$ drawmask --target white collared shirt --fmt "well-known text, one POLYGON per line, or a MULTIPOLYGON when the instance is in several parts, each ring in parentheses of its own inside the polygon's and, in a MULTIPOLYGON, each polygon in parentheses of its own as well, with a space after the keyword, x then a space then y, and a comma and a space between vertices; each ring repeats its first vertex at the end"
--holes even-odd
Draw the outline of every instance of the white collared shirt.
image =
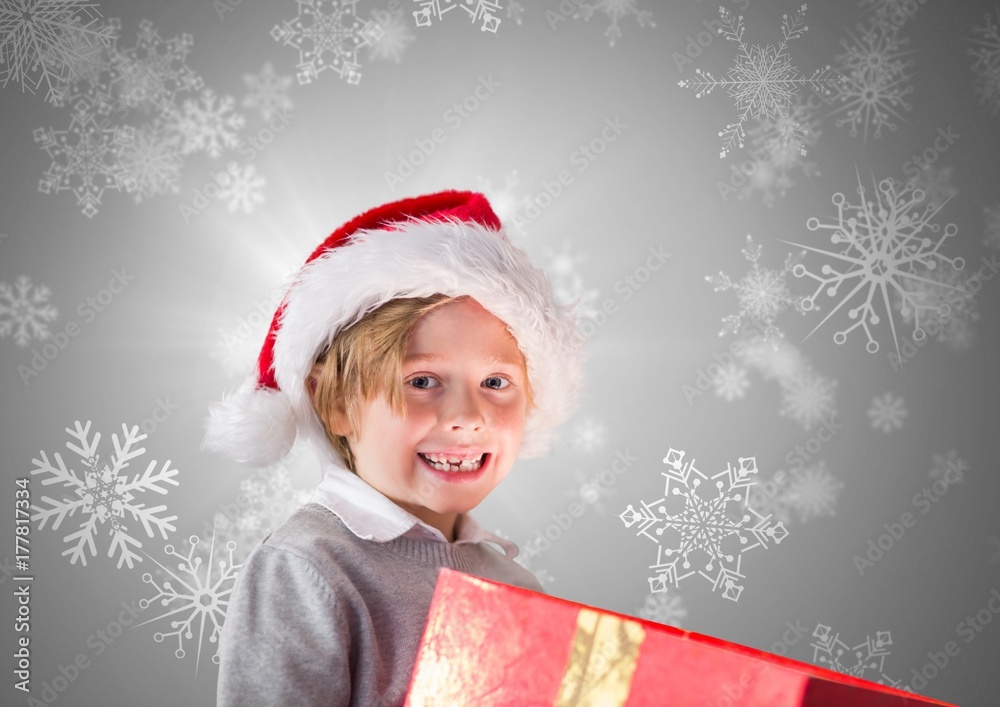
MULTIPOLYGON (((443 533, 405 510, 354 473, 325 459, 322 466, 324 476, 310 500, 323 506, 338 516, 351 531, 361 539, 386 542, 401 536, 448 542, 443 533)), ((488 542, 498 545, 508 559, 513 560, 519 551, 516 544, 487 531, 478 524, 472 516, 461 512, 456 519, 454 544, 488 542)))

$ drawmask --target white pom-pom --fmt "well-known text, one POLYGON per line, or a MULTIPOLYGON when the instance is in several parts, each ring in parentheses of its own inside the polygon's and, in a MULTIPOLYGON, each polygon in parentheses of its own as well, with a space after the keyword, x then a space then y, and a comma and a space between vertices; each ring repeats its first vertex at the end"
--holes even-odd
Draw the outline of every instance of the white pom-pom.
POLYGON ((201 448, 221 453, 236 461, 262 467, 276 463, 289 452, 296 438, 296 418, 291 404, 286 395, 279 391, 257 387, 255 380, 251 378, 234 393, 209 407, 209 415, 205 423, 206 432, 201 448))

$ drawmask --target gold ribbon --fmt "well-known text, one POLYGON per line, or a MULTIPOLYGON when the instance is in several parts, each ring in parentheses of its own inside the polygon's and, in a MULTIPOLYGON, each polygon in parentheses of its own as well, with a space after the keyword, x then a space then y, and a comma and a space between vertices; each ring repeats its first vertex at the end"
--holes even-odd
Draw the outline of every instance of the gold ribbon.
POLYGON ((582 608, 579 612, 568 662, 554 707, 621 707, 627 699, 640 648, 646 633, 640 623, 582 608))

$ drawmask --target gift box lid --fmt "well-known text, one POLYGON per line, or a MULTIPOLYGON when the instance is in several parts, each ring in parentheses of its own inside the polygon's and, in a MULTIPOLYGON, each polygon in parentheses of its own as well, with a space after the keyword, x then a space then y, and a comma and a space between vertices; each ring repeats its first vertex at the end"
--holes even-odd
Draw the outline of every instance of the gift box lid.
POLYGON ((712 637, 609 611, 447 569, 440 571, 407 695, 406 706, 446 705, 591 706, 758 707, 909 707, 942 705, 946 703, 712 637))

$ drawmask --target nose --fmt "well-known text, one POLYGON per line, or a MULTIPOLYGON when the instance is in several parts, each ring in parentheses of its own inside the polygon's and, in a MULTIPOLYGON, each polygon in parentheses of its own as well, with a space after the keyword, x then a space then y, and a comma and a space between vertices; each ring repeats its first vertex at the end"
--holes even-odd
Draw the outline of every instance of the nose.
POLYGON ((442 412, 443 420, 448 427, 453 430, 463 430, 478 431, 485 426, 485 418, 481 407, 482 403, 479 396, 478 386, 473 390, 471 386, 463 385, 453 386, 449 393, 442 412))

